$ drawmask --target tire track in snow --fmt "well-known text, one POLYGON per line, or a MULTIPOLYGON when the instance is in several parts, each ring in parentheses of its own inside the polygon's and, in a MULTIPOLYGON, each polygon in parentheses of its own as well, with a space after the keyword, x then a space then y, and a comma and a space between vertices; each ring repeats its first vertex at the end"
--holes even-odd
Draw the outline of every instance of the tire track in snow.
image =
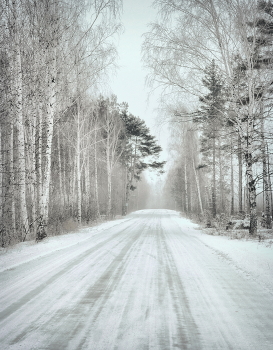
POLYGON ((191 236, 186 230, 181 232, 181 228, 178 226, 173 229, 174 234, 172 240, 170 240, 172 253, 175 260, 180 262, 180 273, 186 280, 186 290, 194 318, 200 332, 201 345, 200 349, 213 349, 217 350, 220 348, 227 349, 258 350, 256 349, 271 350, 273 345, 272 322, 273 306, 271 300, 271 296, 262 288, 253 281, 242 277, 241 273, 232 265, 226 260, 219 259, 217 255, 213 254, 211 248, 207 246, 197 238, 191 236), (182 254, 185 259, 180 259, 182 254))
MULTIPOLYGON (((41 308, 37 307, 37 314, 28 311, 28 305, 31 311, 34 306, 30 305, 34 303, 39 304, 39 295, 42 294, 41 299, 46 298, 46 293, 61 279, 65 280, 69 279, 69 275, 70 271, 75 270, 75 266, 83 264, 85 259, 93 255, 91 254, 99 255, 100 260, 109 255, 108 261, 114 258, 110 250, 112 246, 115 248, 127 241, 128 237, 122 235, 135 225, 126 223, 126 228, 121 229, 123 225, 117 229, 117 233, 111 234, 111 237, 104 239, 99 243, 94 245, 90 248, 86 242, 82 243, 80 247, 76 246, 76 252, 73 252, 73 246, 62 250, 62 254, 65 256, 64 261, 58 261, 59 256, 58 252, 46 256, 41 259, 38 267, 34 271, 34 276, 28 276, 28 282, 24 283, 20 272, 16 283, 12 283, 8 290, 4 290, 4 294, 10 302, 6 305, 1 303, 1 305, 6 306, 0 313, 0 325, 3 325, 0 334, 0 344, 6 342, 7 338, 12 338, 12 334, 10 334, 10 329, 14 328, 14 324, 18 323, 19 328, 22 331, 10 340, 11 344, 15 344, 19 339, 23 339, 27 337, 29 332, 29 327, 28 322, 23 321, 29 317, 32 319, 32 331, 40 327, 34 324, 40 317, 40 310, 47 309, 43 304, 41 308), (14 302, 14 296, 22 294, 20 298, 14 302), (50 259, 52 255, 56 256, 52 262, 50 259), (49 262, 49 266, 42 265, 49 262), (31 289, 32 284, 37 285, 31 289), (107 250, 107 245, 112 244, 107 250), (72 257, 69 255, 72 251, 72 257), (24 322, 27 325, 24 327, 24 322)), ((52 308, 56 307, 56 298, 60 299, 65 295, 67 291, 62 291, 61 295, 53 295, 53 302, 49 300, 49 304, 53 304, 52 308)), ((28 263, 26 263, 11 272, 16 274, 16 270, 27 267, 28 263)), ((4 271, 2 276, 8 273, 10 271, 4 271)), ((107 234, 107 230, 101 235, 107 234)), ((34 264, 30 261, 30 265, 34 264)))
POLYGON ((161 259, 164 263, 160 264, 164 267, 165 280, 170 294, 170 299, 175 315, 174 327, 172 338, 173 339, 172 348, 185 349, 194 349, 198 350, 202 348, 199 341, 199 334, 197 326, 192 315, 183 283, 178 272, 178 268, 168 244, 168 242, 171 237, 170 232, 168 228, 163 229, 161 221, 158 230, 159 233, 158 238, 158 248, 161 252, 161 259))
POLYGON ((271 350, 273 342, 272 327, 273 306, 269 302, 268 295, 252 281, 245 279, 225 260, 220 258, 177 223, 175 218, 169 212, 153 211, 136 214, 131 222, 101 233, 94 241, 86 242, 41 259, 37 265, 25 264, 24 268, 29 266, 33 276, 26 276, 26 284, 21 280, 23 267, 7 272, 7 276, 16 277, 8 282, 9 295, 5 295, 5 288, 0 293, 0 301, 6 300, 5 308, 11 306, 17 292, 20 299, 43 284, 43 289, 23 305, 19 305, 15 311, 8 314, 1 324, 0 335, 1 350, 94 350, 162 350, 181 349, 216 350, 220 349, 263 350, 271 350), (43 275, 39 281, 39 273, 43 275), (54 279, 55 273, 60 275, 54 279))
MULTIPOLYGON (((48 350, 54 350, 59 348, 78 349, 86 349, 85 343, 88 342, 88 332, 93 329, 104 307, 108 304, 109 299, 116 290, 122 279, 125 270, 130 258, 130 254, 135 248, 138 242, 142 228, 140 228, 131 235, 129 233, 125 240, 125 244, 117 256, 116 256, 102 273, 100 277, 90 286, 80 300, 74 307, 76 312, 68 315, 68 323, 71 329, 67 329, 67 325, 60 325, 57 336, 53 337, 50 344, 45 348, 48 350), (64 337, 67 338, 65 342, 66 346, 64 346, 64 337)), ((67 310, 59 310, 48 323, 53 324, 67 315, 67 310)), ((99 349, 98 344, 95 349, 99 349)))

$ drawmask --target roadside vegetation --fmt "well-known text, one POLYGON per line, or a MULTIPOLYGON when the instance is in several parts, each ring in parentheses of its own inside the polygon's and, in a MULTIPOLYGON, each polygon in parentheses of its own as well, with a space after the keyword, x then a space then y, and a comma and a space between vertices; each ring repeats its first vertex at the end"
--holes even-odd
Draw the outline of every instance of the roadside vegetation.
POLYGON ((169 148, 172 155, 172 163, 169 168, 164 193, 166 207, 178 210, 190 217, 198 216, 207 227, 226 227, 230 221, 230 229, 239 219, 252 237, 259 236, 259 226, 262 220, 263 228, 272 229, 273 204, 272 189, 273 158, 272 109, 273 78, 272 73, 273 53, 272 49, 273 27, 273 1, 261 1, 187 0, 183 1, 171 0, 155 0, 154 4, 158 11, 158 21, 150 24, 150 30, 146 33, 143 48, 143 60, 149 72, 147 79, 151 89, 161 88, 162 96, 160 124, 169 126, 172 139, 169 148))
POLYGON ((165 163, 157 161, 161 148, 143 120, 131 114, 126 102, 119 102, 117 97, 105 93, 110 74, 116 67, 117 52, 115 42, 121 31, 120 15, 122 3, 118 0, 80 1, 40 0, 18 0, 8 1, 0 0, 1 23, 0 32, 0 245, 4 247, 22 241, 32 239, 40 240, 51 234, 58 234, 72 230, 81 225, 112 218, 142 205, 145 200, 143 193, 148 193, 146 181, 141 182, 136 201, 129 201, 143 170, 148 168, 160 171, 165 163))

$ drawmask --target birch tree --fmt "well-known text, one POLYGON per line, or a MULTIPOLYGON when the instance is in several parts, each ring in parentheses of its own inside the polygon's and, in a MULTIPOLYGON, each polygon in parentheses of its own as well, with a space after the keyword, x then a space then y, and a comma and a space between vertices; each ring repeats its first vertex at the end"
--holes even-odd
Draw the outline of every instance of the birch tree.
POLYGON ((202 1, 188 0, 182 2, 175 0, 157 0, 154 5, 158 7, 161 16, 160 21, 151 25, 151 29, 145 36, 145 41, 143 47, 145 65, 151 70, 147 80, 151 86, 158 85, 176 97, 181 98, 181 94, 189 100, 189 94, 195 102, 200 94, 200 78, 209 62, 214 59, 220 68, 230 90, 230 108, 234 110, 235 116, 234 120, 239 137, 243 141, 242 151, 246 167, 246 173, 250 206, 250 234, 255 235, 257 231, 256 190, 256 176, 253 171, 256 150, 255 139, 255 124, 259 104, 257 100, 256 89, 261 78, 254 69, 257 62, 256 51, 257 28, 253 27, 250 31, 248 23, 257 21, 259 15, 256 1, 250 3, 244 0, 236 1, 202 1), (233 66, 235 58, 239 54, 244 60, 245 82, 245 92, 244 96, 238 94, 232 83, 233 75, 233 66), (252 37, 251 42, 248 37, 252 37))

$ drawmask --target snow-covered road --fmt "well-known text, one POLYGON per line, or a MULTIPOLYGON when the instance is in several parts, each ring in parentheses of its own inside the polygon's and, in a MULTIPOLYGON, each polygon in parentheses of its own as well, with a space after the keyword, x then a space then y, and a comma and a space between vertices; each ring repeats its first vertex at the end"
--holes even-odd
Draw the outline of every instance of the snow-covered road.
MULTIPOLYGON (((180 218, 176 212, 165 210, 146 210, 133 213, 125 219, 103 226, 100 230, 86 229, 78 236, 69 235, 32 245, 25 245, 1 255, 0 280, 0 339, 1 349, 40 350, 85 350, 118 350, 221 349, 273 350, 273 297, 270 283, 242 265, 238 266, 238 261, 216 245, 225 246, 222 237, 210 237, 200 233, 190 221, 180 218)), ((269 266, 268 279, 272 278, 273 266, 269 266)), ((249 242, 234 242, 233 253, 238 244, 249 242)))

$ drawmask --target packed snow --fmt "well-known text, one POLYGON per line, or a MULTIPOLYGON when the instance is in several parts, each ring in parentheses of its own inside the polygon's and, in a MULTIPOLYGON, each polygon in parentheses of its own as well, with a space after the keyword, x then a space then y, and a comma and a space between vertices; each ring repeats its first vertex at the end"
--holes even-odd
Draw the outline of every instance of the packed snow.
POLYGON ((50 237, 39 243, 25 242, 8 249, 2 249, 0 259, 0 279, 2 286, 0 293, 0 337, 1 349, 52 349, 84 349, 127 350, 152 349, 156 350, 177 349, 255 349, 268 350, 273 348, 273 246, 252 240, 233 240, 227 237, 206 235, 199 226, 180 216, 178 212, 167 210, 142 210, 129 215, 124 219, 112 221, 63 236, 50 237))

